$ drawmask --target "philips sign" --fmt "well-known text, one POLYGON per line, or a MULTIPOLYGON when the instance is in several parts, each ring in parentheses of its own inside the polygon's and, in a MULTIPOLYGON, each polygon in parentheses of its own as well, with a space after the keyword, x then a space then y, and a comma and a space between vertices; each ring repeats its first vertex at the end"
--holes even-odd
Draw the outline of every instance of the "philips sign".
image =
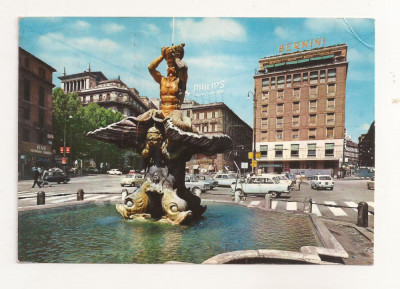
POLYGON ((193 89, 187 90, 186 92, 186 96, 193 96, 197 97, 204 96, 213 96, 223 94, 224 92, 225 81, 223 80, 218 80, 220 81, 215 81, 204 83, 198 84, 194 84, 193 89))

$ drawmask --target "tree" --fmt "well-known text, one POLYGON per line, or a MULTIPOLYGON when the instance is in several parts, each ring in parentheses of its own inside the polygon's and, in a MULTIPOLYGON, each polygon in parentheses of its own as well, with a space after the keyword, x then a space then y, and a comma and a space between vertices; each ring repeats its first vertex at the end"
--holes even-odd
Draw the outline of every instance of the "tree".
POLYGON ((116 145, 102 142, 86 137, 87 132, 103 127, 123 119, 123 115, 110 109, 103 108, 94 103, 83 106, 77 93, 66 93, 60 88, 53 89, 53 126, 54 136, 53 149, 57 150, 64 145, 64 133, 66 136, 66 146, 71 147, 71 152, 69 156, 70 162, 79 159, 93 159, 97 164, 106 162, 115 167, 123 167, 123 157, 125 150, 119 149, 116 145))

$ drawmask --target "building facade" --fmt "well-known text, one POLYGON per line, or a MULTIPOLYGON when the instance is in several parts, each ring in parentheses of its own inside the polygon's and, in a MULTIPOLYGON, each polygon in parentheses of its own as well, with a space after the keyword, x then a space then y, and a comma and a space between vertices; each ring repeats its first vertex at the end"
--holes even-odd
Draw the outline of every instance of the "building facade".
POLYGON ((64 70, 63 76, 59 77, 61 81, 61 87, 66 93, 77 92, 83 105, 86 105, 93 102, 98 104, 99 106, 121 112, 124 116, 137 116, 148 110, 149 108, 143 101, 138 92, 135 88, 130 88, 123 82, 119 78, 110 80, 107 79, 102 72, 98 71, 91 72, 90 65, 87 70, 81 73, 67 75, 64 70))
POLYGON ((251 151, 252 137, 253 132, 250 126, 237 116, 229 107, 222 103, 199 104, 186 98, 180 109, 184 116, 190 117, 193 124, 199 133, 211 136, 213 135, 226 134, 230 136, 233 142, 233 150, 227 153, 210 156, 199 154, 194 155, 191 160, 187 163, 187 171, 194 173, 215 172, 229 170, 236 171, 235 160, 240 169, 242 163, 248 163, 247 153, 251 151))
POLYGON ((345 164, 353 166, 358 166, 359 160, 359 151, 358 144, 350 140, 346 140, 345 145, 344 160, 345 164))
POLYGON ((366 134, 362 134, 359 138, 359 166, 362 167, 375 167, 375 120, 371 125, 367 133, 366 134))
POLYGON ((56 70, 52 67, 40 59, 23 49, 19 47, 19 77, 18 100, 18 170, 20 178, 30 177, 32 173, 31 168, 35 166, 48 167, 52 161, 52 141, 53 137, 52 130, 52 90, 54 86, 52 82, 53 74, 56 70))
POLYGON ((348 66, 347 57, 347 44, 326 47, 266 57, 259 60, 259 69, 254 77, 255 83, 254 99, 255 115, 254 119, 255 137, 255 149, 262 157, 258 159, 257 168, 267 172, 279 172, 291 169, 332 169, 337 173, 343 161, 345 126, 345 103, 347 70, 348 66))

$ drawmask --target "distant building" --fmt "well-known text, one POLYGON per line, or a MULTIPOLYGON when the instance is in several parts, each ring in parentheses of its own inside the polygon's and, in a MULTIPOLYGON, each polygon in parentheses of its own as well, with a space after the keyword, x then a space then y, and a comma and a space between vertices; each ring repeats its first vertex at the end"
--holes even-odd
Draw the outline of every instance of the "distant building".
POLYGON ((371 125, 367 133, 366 134, 362 134, 359 138, 359 146, 358 144, 359 152, 359 166, 362 167, 375 167, 375 120, 371 125))
POLYGON ((190 173, 213 172, 228 170, 237 171, 233 161, 235 160, 240 169, 242 162, 248 163, 248 154, 251 150, 252 138, 253 129, 241 119, 227 106, 223 103, 217 103, 201 104, 186 98, 180 110, 184 115, 191 118, 193 124, 199 132, 205 135, 216 135, 224 133, 230 136, 233 142, 233 151, 227 153, 210 156, 199 154, 194 155, 191 160, 187 163, 187 169, 190 173))
POLYGON ((347 58, 347 44, 332 46, 276 55, 259 59, 259 69, 254 77, 255 85, 254 95, 255 109, 255 132, 256 151, 261 153, 261 157, 258 161, 258 169, 269 172, 279 172, 291 169, 332 169, 337 173, 343 159, 345 112, 346 82, 348 65, 347 58))
POLYGON ((53 74, 56 70, 52 67, 43 61, 20 47, 19 50, 19 68, 18 105, 18 167, 19 177, 23 178, 31 176, 31 168, 35 166, 48 167, 52 161, 52 141, 53 137, 52 126, 52 90, 54 86, 52 82, 53 74))
POLYGON ((349 165, 354 165, 352 166, 358 165, 359 161, 359 151, 358 144, 350 140, 346 140, 345 146, 344 157, 344 162, 349 165))
POLYGON ((139 95, 139 92, 134 88, 130 88, 123 82, 119 79, 108 80, 101 71, 91 71, 90 66, 85 72, 67 75, 64 69, 63 76, 59 77, 61 81, 61 88, 66 92, 77 92, 83 105, 93 102, 106 109, 111 108, 112 110, 121 112, 124 116, 137 116, 148 110, 149 108, 143 101, 139 95))

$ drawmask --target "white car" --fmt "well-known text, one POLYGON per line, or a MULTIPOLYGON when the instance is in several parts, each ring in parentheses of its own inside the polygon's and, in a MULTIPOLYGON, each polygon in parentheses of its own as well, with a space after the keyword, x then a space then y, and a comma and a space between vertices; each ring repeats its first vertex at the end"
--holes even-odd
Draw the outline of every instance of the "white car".
POLYGON ((112 175, 122 175, 122 172, 120 170, 116 169, 112 169, 106 172, 109 174, 112 175))
POLYGON ((236 177, 234 174, 228 174, 218 173, 212 178, 218 182, 218 186, 225 186, 229 187, 233 184, 231 183, 236 183, 237 178, 236 177))
POLYGON ((329 189, 333 190, 334 186, 334 182, 331 176, 327 175, 316 175, 312 177, 311 178, 311 188, 314 189, 321 189, 321 188, 325 189, 329 189))
POLYGON ((281 182, 275 176, 261 175, 257 175, 259 176, 254 176, 250 178, 245 182, 241 182, 235 183, 231 185, 232 191, 234 193, 238 191, 242 197, 248 194, 255 195, 262 195, 271 194, 272 197, 279 197, 283 193, 290 193, 290 187, 286 184, 281 182))
POLYGON ((199 178, 193 175, 186 175, 185 178, 185 187, 189 189, 194 194, 198 196, 200 196, 201 193, 205 193, 206 191, 211 189, 210 186, 210 184, 208 182, 199 180, 199 178))

